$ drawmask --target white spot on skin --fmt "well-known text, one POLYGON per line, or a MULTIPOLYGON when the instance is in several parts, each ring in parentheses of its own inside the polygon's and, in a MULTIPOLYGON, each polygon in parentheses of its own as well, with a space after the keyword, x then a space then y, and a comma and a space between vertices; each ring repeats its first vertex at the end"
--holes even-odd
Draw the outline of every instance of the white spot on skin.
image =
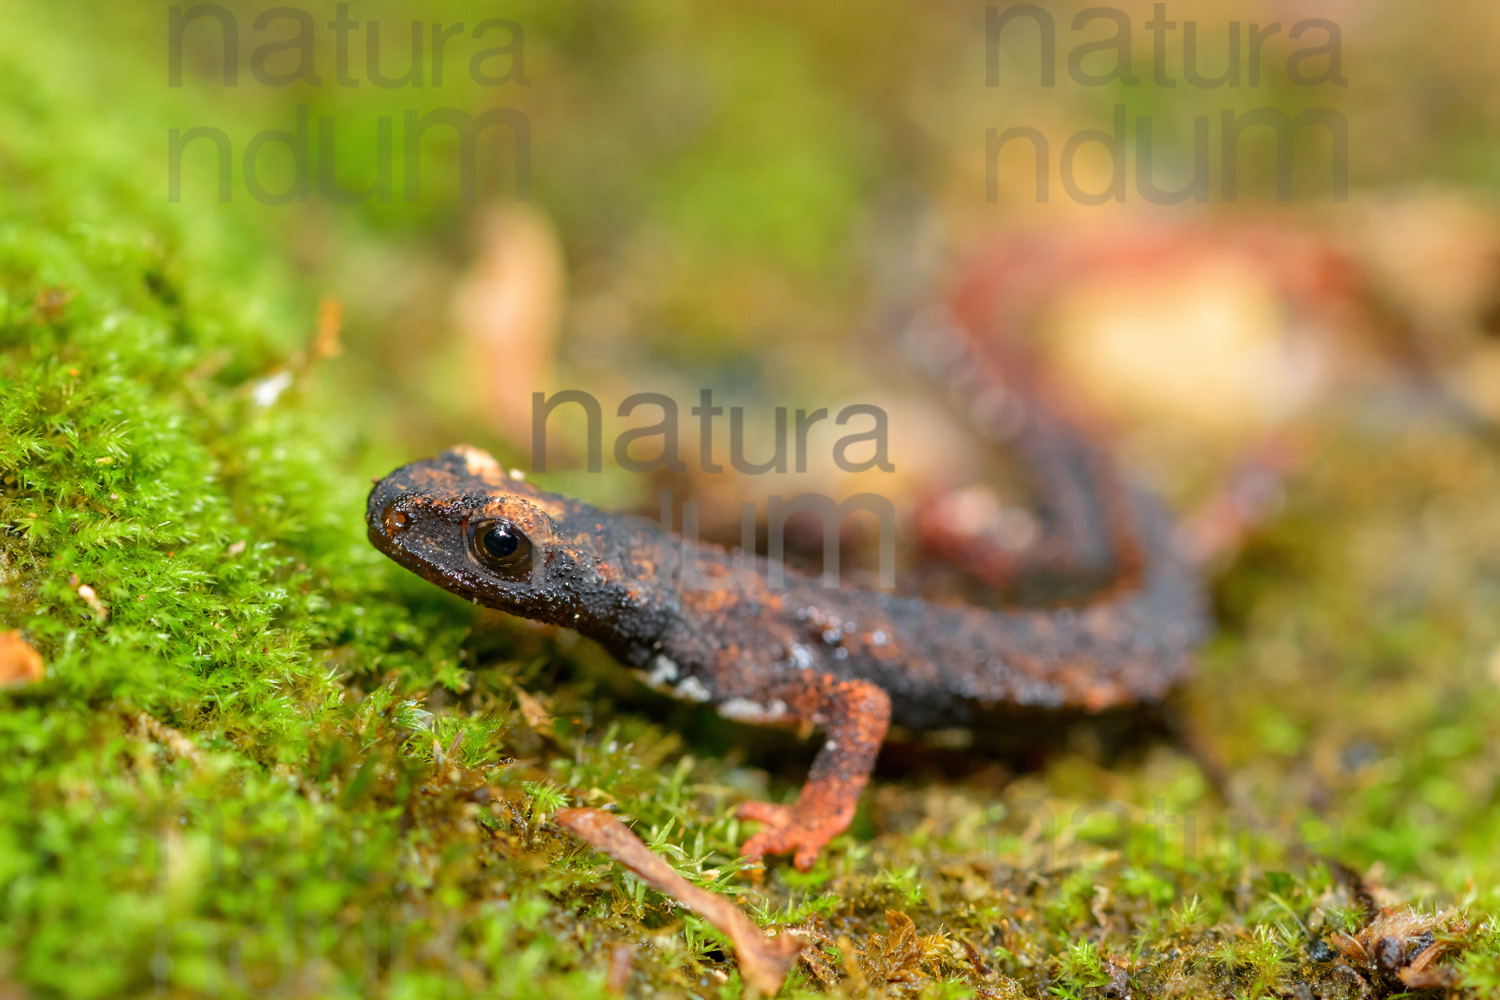
POLYGON ((736 719, 748 719, 757 717, 763 714, 763 706, 758 703, 742 698, 732 698, 722 703, 718 708, 719 714, 727 718, 736 719))
POLYGON ((645 680, 648 684, 659 687, 669 685, 677 679, 679 671, 677 663, 664 655, 658 655, 653 659, 650 671, 645 680))
POLYGON ((875 646, 882 646, 887 643, 888 637, 884 630, 876 630, 871 634, 870 639, 871 644, 875 646))
POLYGON ((834 740, 830 739, 825 742, 824 749, 830 752, 836 751, 838 748, 838 743, 834 740))
POLYGON ((677 696, 686 700, 697 702, 706 702, 711 700, 711 694, 698 678, 690 675, 677 684, 675 690, 677 696))
POLYGON ((799 669, 804 670, 810 669, 815 661, 813 653, 807 646, 800 644, 793 644, 789 651, 791 663, 799 669))
POLYGON ((742 698, 730 698, 718 707, 718 713, 727 718, 752 722, 762 722, 773 721, 787 714, 787 705, 782 701, 776 700, 764 705, 742 698))

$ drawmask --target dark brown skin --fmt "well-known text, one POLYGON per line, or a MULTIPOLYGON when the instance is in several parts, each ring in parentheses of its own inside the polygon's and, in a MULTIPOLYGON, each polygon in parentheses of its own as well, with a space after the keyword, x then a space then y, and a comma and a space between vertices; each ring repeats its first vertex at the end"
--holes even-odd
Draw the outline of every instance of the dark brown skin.
POLYGON ((919 346, 963 402, 997 383, 1007 385, 1007 406, 991 437, 1007 439, 1033 467, 1044 530, 1030 553, 1006 554, 980 536, 938 539, 979 576, 1002 583, 1040 576, 1056 594, 1076 602, 1080 579, 1090 599, 1081 604, 1013 610, 948 605, 847 586, 825 587, 820 579, 788 570, 773 589, 764 559, 747 560, 716 546, 689 542, 644 520, 613 515, 506 475, 486 453, 465 445, 401 468, 375 484, 366 506, 369 538, 377 548, 420 576, 468 600, 530 619, 570 627, 599 643, 653 686, 688 700, 713 703, 726 717, 759 724, 822 728, 826 737, 795 804, 746 802, 739 814, 763 825, 741 848, 748 857, 792 853, 797 868, 809 869, 825 843, 848 827, 889 725, 947 729, 993 706, 1090 711, 1157 701, 1185 674, 1208 626, 1198 573, 1176 550, 1170 520, 1159 500, 1122 482, 1110 460, 996 344, 978 341, 954 326, 920 331, 919 346))

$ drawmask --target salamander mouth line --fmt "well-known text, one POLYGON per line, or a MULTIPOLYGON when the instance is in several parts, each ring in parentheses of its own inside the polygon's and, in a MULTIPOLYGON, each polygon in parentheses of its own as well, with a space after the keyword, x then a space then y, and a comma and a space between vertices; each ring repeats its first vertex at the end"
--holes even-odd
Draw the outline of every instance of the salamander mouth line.
MULTIPOLYGON (((439 567, 415 555, 408 549, 398 544, 393 536, 379 523, 372 521, 367 524, 367 536, 372 545, 379 551, 402 567, 416 574, 447 589, 453 590, 456 581, 439 567)), ((464 594, 465 598, 471 598, 472 594, 464 594)))
POLYGON ((367 526, 367 537, 375 548, 404 568, 425 576, 426 565, 403 547, 397 544, 394 538, 378 523, 371 521, 367 526))
MULTIPOLYGON (((514 613, 520 612, 492 600, 486 603, 484 591, 478 586, 471 586, 440 562, 428 560, 399 544, 393 534, 384 527, 384 516, 372 517, 367 520, 367 537, 375 548, 403 568, 473 604, 484 604, 514 613)), ((467 532, 468 518, 463 520, 463 530, 467 532)))

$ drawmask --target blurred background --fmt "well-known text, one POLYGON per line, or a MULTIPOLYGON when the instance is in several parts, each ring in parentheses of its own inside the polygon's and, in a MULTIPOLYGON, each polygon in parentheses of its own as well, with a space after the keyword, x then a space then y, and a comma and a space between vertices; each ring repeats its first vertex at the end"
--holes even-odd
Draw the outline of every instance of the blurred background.
MULTIPOLYGON (((1494 424, 1500 417, 1500 8, 1490 2, 968 3, 566 5, 542 2, 103 4, 5 4, 0 52, 0 623, 29 645, 32 684, 7 693, 0 719, 0 918, 0 974, 83 997, 162 987, 151 954, 162 928, 200 917, 227 934, 261 922, 292 891, 329 920, 328 966, 355 983, 360 913, 394 913, 427 953, 500 973, 543 967, 542 994, 576 973, 604 990, 602 947, 622 934, 686 995, 728 963, 712 940, 656 931, 696 920, 626 893, 652 929, 621 929, 589 862, 540 819, 563 801, 616 801, 668 850, 687 843, 703 884, 731 885, 739 799, 795 794, 807 761, 783 768, 720 719, 656 704, 576 638, 485 618, 375 553, 359 520, 371 478, 462 441, 491 450, 506 467, 532 468, 532 394, 583 389, 602 406, 600 472, 574 406, 552 418, 543 484, 603 506, 657 514, 662 489, 700 502, 703 534, 737 543, 741 503, 805 491, 890 497, 908 551, 919 511, 945 509, 1016 540, 1032 536, 1026 481, 916 369, 910 337, 961 311, 998 344, 1020 347, 1141 478, 1167 495, 1212 563, 1217 633, 1180 700, 1230 774, 1228 800, 1214 796, 1197 762, 1173 747, 1072 732, 1051 762, 981 758, 967 770, 887 759, 832 867, 806 881, 777 868, 759 893, 786 926, 827 921, 866 957, 890 950, 885 911, 909 912, 927 942, 970 940, 1025 994, 1103 989, 1068 964, 1093 946, 1154 965, 1165 995, 1295 993, 1296 955, 1332 976, 1325 938, 1366 926, 1343 864, 1390 889, 1379 901, 1468 912, 1482 940, 1465 982, 1500 991, 1496 841, 1500 831, 1500 466, 1494 424), (727 411, 708 443, 723 472, 704 473, 694 407, 702 390, 744 413, 744 458, 763 463, 775 450, 775 411, 881 407, 891 468, 839 469, 834 445, 869 422, 813 427, 803 471, 735 474, 727 411), (1205 850, 1153 866, 1092 826, 1075 831, 1087 864, 1050 870, 1052 832, 1027 824, 1031 801, 1076 818, 1101 800, 1157 812, 1202 812, 1205 850), (183 796, 238 812, 224 837, 240 861, 221 883, 185 867, 166 892, 139 854, 183 796), (614 444, 657 412, 616 413, 635 393, 664 393, 677 403, 681 471, 621 469, 614 444), (336 857, 370 858, 347 878, 260 826, 269 807, 294 809, 336 857), (467 946, 446 921, 517 917, 533 965, 516 965, 502 933, 467 946), (1265 943, 1263 978, 1238 980, 1232 942, 1265 943), (1269 833, 1264 857, 1239 854, 1236 810, 1269 833), (489 122, 467 150, 453 122, 489 122)), ((211 854, 201 808, 183 834, 203 866, 211 854)), ((989 977, 982 963, 956 956, 944 977, 989 977)))
MULTIPOLYGON (((875 490, 897 497, 964 474, 972 449, 891 345, 903 318, 976 281, 1013 316, 1003 335, 1024 337, 1086 406, 1109 419, 1135 465, 1169 491, 1201 491, 1239 457, 1314 409, 1359 402, 1401 422, 1430 408, 1402 390, 1426 381, 1473 413, 1500 414, 1495 280, 1500 254, 1492 197, 1500 148, 1492 4, 1325 3, 1123 5, 1085 10, 1085 5, 877 4, 854 13, 771 2, 713 11, 674 2, 573 12, 551 4, 444 4, 413 11, 396 3, 316 4, 264 20, 263 6, 86 8, 67 15, 82 52, 71 84, 105 115, 86 124, 150 147, 164 202, 177 158, 179 200, 164 208, 191 218, 234 213, 274 235, 266 246, 324 300, 325 359, 302 370, 359 417, 354 439, 382 459, 420 456, 462 439, 494 450, 506 465, 530 466, 532 392, 584 388, 603 404, 605 474, 579 479, 583 422, 563 412, 553 421, 554 482, 601 502, 655 509, 662 476, 616 475, 612 443, 622 430, 655 422, 651 406, 620 419, 613 408, 631 392, 665 392, 679 402, 687 491, 708 501, 707 530, 721 532, 745 493, 875 490), (771 453, 774 406, 813 409, 866 401, 888 410, 893 473, 850 483, 831 462, 832 425, 812 435, 807 477, 700 477, 694 404, 702 387, 746 411, 747 458, 771 453), (507 113, 468 153, 445 125, 411 139, 416 115, 507 113), (1228 121, 1282 114, 1283 127, 1246 126, 1231 157, 1228 121), (172 150, 173 131, 218 129, 172 150), (307 155, 296 159, 274 129, 296 136, 307 155), (472 200, 460 181, 465 159, 474 167, 472 200), (218 170, 232 159, 225 203, 218 170), (257 142, 254 178, 243 161, 257 142)), ((716 455, 727 453, 728 419, 719 419, 716 455)))
MULTIPOLYGON (((977 289, 1004 315, 989 335, 1021 340, 1114 435, 1130 466, 1185 507, 1211 509, 1248 459, 1307 454, 1301 427, 1330 408, 1399 435, 1410 422, 1444 412, 1457 421, 1500 414, 1500 352, 1495 349, 1500 232, 1491 199, 1497 153, 1493 6, 1321 2, 1241 8, 1229 4, 1125 5, 878 5, 853 13, 769 2, 713 11, 669 3, 591 11, 452 3, 413 13, 397 4, 320 5, 262 22, 254 4, 82 14, 77 27, 116 38, 97 84, 150 97, 113 125, 156 147, 163 184, 179 171, 178 212, 250 215, 322 305, 326 358, 295 373, 359 416, 349 436, 372 472, 463 440, 491 449, 508 466, 532 468, 532 393, 582 388, 603 405, 603 474, 585 473, 584 421, 572 406, 549 421, 549 484, 605 505, 657 512, 661 488, 700 502, 704 535, 737 543, 741 502, 775 494, 876 492, 895 501, 903 527, 932 497, 984 481, 1014 482, 910 368, 895 336, 913 314, 977 289), (887 413, 891 470, 851 475, 834 466, 831 421, 811 433, 803 475, 704 474, 694 405, 702 388, 745 412, 745 457, 762 462, 775 448, 775 409, 874 404, 887 413), (684 472, 621 473, 612 447, 619 433, 659 419, 651 405, 619 418, 618 403, 634 392, 665 393, 678 402, 684 472), (467 151, 447 125, 416 136, 418 115, 506 111, 467 151), (299 161, 280 137, 263 144, 247 177, 243 158, 268 130, 283 130, 307 151, 299 161), (219 129, 173 150, 171 132, 219 129), (232 152, 227 204, 220 189, 223 146, 232 152)), ((1002 487, 984 510, 1024 508, 1024 489, 1002 487)), ((730 420, 716 421, 712 453, 725 465, 730 420)), ((637 443, 636 458, 651 457, 660 438, 637 443)))

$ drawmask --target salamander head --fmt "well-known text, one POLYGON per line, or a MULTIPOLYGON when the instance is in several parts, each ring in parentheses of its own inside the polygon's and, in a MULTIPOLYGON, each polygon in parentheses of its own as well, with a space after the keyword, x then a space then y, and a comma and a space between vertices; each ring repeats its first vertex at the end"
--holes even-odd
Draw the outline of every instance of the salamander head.
POLYGON ((367 530, 372 544, 399 564, 439 586, 466 599, 535 620, 574 626, 609 602, 608 568, 602 563, 598 535, 589 529, 604 526, 600 512, 506 475, 487 453, 460 445, 433 458, 403 466, 375 483, 367 502, 367 530))

